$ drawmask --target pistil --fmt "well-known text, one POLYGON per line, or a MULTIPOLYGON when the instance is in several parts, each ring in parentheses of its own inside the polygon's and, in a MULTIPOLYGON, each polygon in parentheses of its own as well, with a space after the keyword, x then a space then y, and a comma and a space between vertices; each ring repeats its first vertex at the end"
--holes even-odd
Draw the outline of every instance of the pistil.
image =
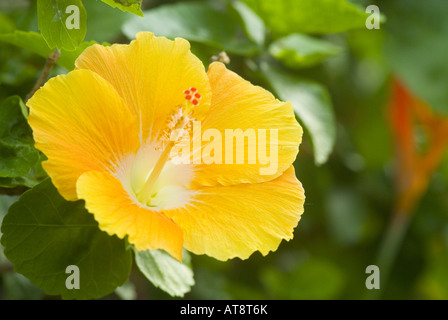
POLYGON ((154 187, 168 160, 169 160, 171 151, 176 144, 185 127, 190 120, 190 114, 193 107, 198 105, 201 97, 196 88, 190 88, 189 90, 185 90, 184 92, 186 100, 186 105, 184 105, 183 114, 179 119, 176 124, 171 134, 170 139, 168 143, 157 161, 151 173, 140 192, 138 193, 137 198, 141 204, 149 205, 152 195, 154 187))

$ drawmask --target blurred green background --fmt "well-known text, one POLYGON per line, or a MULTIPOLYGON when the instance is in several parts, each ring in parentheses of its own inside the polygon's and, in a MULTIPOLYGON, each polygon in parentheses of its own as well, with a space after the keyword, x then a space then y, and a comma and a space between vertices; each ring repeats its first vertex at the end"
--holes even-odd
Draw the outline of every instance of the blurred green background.
MULTIPOLYGON (((169 37, 181 36, 191 41, 193 52, 207 65, 224 50, 230 59, 229 68, 254 83, 269 89, 279 98, 293 102, 299 121, 306 130, 295 166, 297 176, 304 186, 306 194, 305 212, 290 242, 282 242, 278 250, 263 258, 258 252, 245 261, 237 259, 222 263, 206 256, 191 256, 196 284, 184 298, 191 299, 360 299, 369 298, 396 299, 448 299, 448 158, 445 154, 437 170, 431 175, 428 187, 421 199, 409 215, 409 222, 395 252, 389 257, 391 268, 381 273, 381 289, 374 293, 366 289, 366 266, 378 263, 378 255, 394 245, 382 240, 393 216, 397 195, 394 179, 397 162, 396 147, 387 111, 392 99, 392 79, 400 79, 413 94, 423 100, 441 117, 448 113, 448 19, 448 2, 443 0, 420 1, 412 0, 356 1, 250 0, 240 2, 223 0, 201 1, 144 0, 142 6, 144 18, 112 8, 98 0, 86 0, 87 30, 85 41, 128 43, 137 31, 146 30, 169 37), (366 6, 376 4, 382 13, 380 29, 367 29, 364 22, 371 14, 365 12, 366 6)), ((16 0, 1 0, 0 8, 0 102, 12 95, 27 96, 45 64, 45 57, 3 36, 17 30, 38 32, 36 1, 16 0)), ((0 299, 39 299, 48 298, 25 278, 13 272, 0 251, 0 299)), ((108 298, 169 299, 169 295, 153 287, 135 267, 129 283, 108 298)), ((0 188, 0 220, 5 215, 17 189, 0 188)), ((424 144, 427 137, 415 127, 416 141, 424 144)), ((63 66, 55 66, 51 76, 68 72, 63 66)))

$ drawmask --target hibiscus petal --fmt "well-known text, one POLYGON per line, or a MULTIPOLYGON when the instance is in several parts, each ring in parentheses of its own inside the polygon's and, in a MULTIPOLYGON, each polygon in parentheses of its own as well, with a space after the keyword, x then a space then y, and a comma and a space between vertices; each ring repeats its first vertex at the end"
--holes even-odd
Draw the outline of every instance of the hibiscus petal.
POLYGON ((111 83, 125 100, 140 121, 141 135, 142 142, 146 142, 148 137, 153 141, 159 139, 163 135, 171 115, 176 112, 179 106, 185 103, 185 90, 194 87, 199 91, 202 97, 199 107, 195 107, 195 119, 200 119, 209 107, 210 99, 210 85, 202 62, 190 52, 190 45, 188 41, 178 38, 173 41, 163 37, 155 37, 151 32, 141 32, 136 35, 136 40, 129 45, 114 45, 107 47, 96 45, 87 48, 76 61, 76 67, 82 69, 89 69, 95 72, 111 83))
MULTIPOLYGON (((203 133, 211 129, 218 129, 222 140, 222 157, 221 164, 198 164, 195 169, 196 173, 194 179, 195 186, 232 185, 242 183, 257 183, 271 180, 279 176, 290 167, 297 155, 302 136, 302 129, 296 120, 291 103, 278 101, 272 94, 260 87, 253 85, 225 67, 222 63, 212 63, 209 68, 208 73, 212 91, 212 103, 210 108, 201 124, 203 133), (248 139, 244 140, 244 144, 237 145, 236 139, 232 149, 226 141, 226 131, 240 129, 244 132, 253 132, 257 140, 254 151, 250 151, 248 139), (237 152, 244 152, 244 164, 238 164, 236 157, 237 152), (229 150, 233 151, 233 162, 229 163, 227 159, 232 159, 229 155, 229 150), (252 163, 249 162, 249 153, 253 158, 252 163), (264 131, 264 136, 260 135, 264 131)), ((197 148, 193 158, 198 159, 197 148)), ((202 160, 205 159, 203 146, 202 160)), ((203 141, 202 146, 207 143, 203 141)))
POLYGON ((247 259, 254 251, 258 250, 264 255, 277 249, 282 239, 289 240, 293 238, 293 230, 297 224, 303 212, 304 194, 301 184, 295 176, 294 170, 292 166, 279 177, 271 181, 257 184, 245 184, 223 187, 209 187, 196 190, 189 204, 182 208, 161 211, 167 216, 172 218, 176 224, 182 228, 184 235, 184 247, 196 254, 206 254, 220 260, 225 260, 235 257, 247 259))
POLYGON ((46 155, 48 159, 42 165, 63 197, 69 200, 77 200, 76 187, 76 182, 80 175, 87 171, 96 170, 111 170, 127 155, 136 151, 139 145, 138 134, 138 129, 135 118, 126 106, 124 101, 110 84, 93 72, 88 70, 78 70, 65 75, 61 75, 51 79, 27 102, 30 112, 28 120, 33 130, 36 147, 46 155))
POLYGON ((163 249, 182 262, 182 243, 183 241, 182 230, 170 219, 156 210, 152 210, 139 204, 134 198, 132 198, 119 180, 109 173, 94 171, 83 174, 79 179, 77 185, 78 197, 85 200, 87 210, 93 214, 101 229, 111 235, 116 235, 120 238, 128 237, 129 242, 133 244, 138 251, 148 250, 163 249))

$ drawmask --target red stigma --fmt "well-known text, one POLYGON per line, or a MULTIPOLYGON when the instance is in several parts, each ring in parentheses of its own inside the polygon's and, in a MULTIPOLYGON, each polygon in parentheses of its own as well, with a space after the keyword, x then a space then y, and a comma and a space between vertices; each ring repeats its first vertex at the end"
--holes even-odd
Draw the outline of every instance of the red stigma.
POLYGON ((192 88, 183 91, 183 92, 185 95, 185 99, 189 101, 195 106, 199 105, 199 101, 202 97, 201 95, 195 87, 190 87, 192 88))

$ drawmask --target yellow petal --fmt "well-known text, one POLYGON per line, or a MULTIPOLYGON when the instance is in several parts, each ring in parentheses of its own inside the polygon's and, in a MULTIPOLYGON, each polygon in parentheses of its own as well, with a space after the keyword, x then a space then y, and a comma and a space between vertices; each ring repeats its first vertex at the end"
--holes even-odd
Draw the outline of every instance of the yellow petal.
POLYGON ((136 35, 136 40, 129 45, 114 45, 107 47, 96 45, 87 48, 76 61, 76 67, 82 69, 89 69, 95 72, 111 83, 126 101, 140 122, 141 134, 142 141, 146 142, 149 135, 152 140, 158 140, 163 135, 171 114, 175 112, 179 106, 185 104, 185 96, 183 92, 191 87, 196 87, 202 96, 199 107, 195 107, 195 118, 200 119, 209 107, 210 99, 210 87, 204 66, 200 60, 190 52, 190 44, 186 40, 177 38, 173 41, 162 37, 155 37, 151 32, 141 32, 136 35))
POLYGON ((183 230, 185 248, 196 254, 206 254, 220 260, 224 260, 235 257, 246 259, 257 249, 264 255, 277 249, 282 239, 288 240, 293 238, 293 230, 297 224, 303 211, 304 197, 304 192, 300 183, 295 176, 292 166, 279 177, 271 181, 257 184, 245 184, 223 187, 208 187, 197 190, 190 203, 183 208, 161 211, 167 216, 172 218, 183 230))
POLYGON ((82 175, 79 179, 77 185, 78 197, 85 200, 87 210, 93 214, 101 229, 111 235, 116 235, 120 238, 128 237, 128 241, 135 246, 136 249, 141 251, 148 250, 163 249, 182 262, 182 231, 173 221, 157 211, 144 207, 135 200, 125 189, 120 181, 109 173, 95 171, 91 171, 82 175))
MULTIPOLYGON (((212 186, 219 184, 224 185, 232 185, 240 183, 256 183, 271 180, 279 176, 290 167, 297 155, 302 136, 302 129, 296 120, 291 104, 276 100, 273 95, 261 87, 255 86, 229 70, 221 63, 212 63, 209 68, 208 73, 212 91, 212 104, 206 116, 202 122, 202 132, 212 129, 218 129, 222 137, 223 143, 221 164, 202 164, 195 166, 196 174, 194 178, 195 185, 212 186), (242 144, 237 147, 237 140, 235 140, 232 149, 232 140, 226 140, 226 131, 240 129, 240 133, 254 133, 242 144), (238 164, 236 156, 237 152, 244 152, 244 164, 238 164), (233 158, 233 162, 229 164, 228 160, 233 158), (251 151, 249 145, 256 148, 251 151), (250 154, 253 160, 248 160, 250 154), (257 141, 250 144, 249 141, 257 141)), ((196 152, 194 159, 199 158, 196 152)), ((204 159, 204 147, 203 149, 202 159, 204 159)))
POLYGON ((48 159, 43 166, 62 195, 69 200, 77 200, 76 187, 76 182, 79 176, 85 172, 93 170, 111 170, 128 154, 136 151, 139 145, 138 134, 138 129, 135 118, 126 106, 124 101, 110 84, 93 72, 88 70, 77 70, 65 75, 61 75, 49 80, 45 86, 36 92, 32 98, 27 102, 30 112, 28 120, 33 130, 36 147, 44 153, 48 159))

